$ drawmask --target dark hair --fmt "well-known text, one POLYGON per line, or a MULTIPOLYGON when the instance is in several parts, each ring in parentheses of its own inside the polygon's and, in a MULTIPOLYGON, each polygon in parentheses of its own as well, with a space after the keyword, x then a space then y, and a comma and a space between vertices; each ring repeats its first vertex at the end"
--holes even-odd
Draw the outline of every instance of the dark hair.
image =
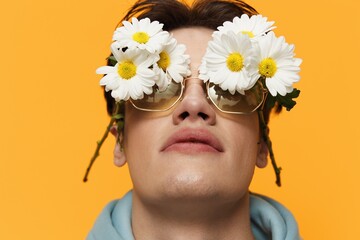
MULTIPOLYGON (((158 21, 164 25, 163 29, 167 31, 185 27, 203 27, 215 30, 226 21, 232 21, 234 17, 246 14, 250 16, 258 14, 254 8, 240 0, 195 0, 192 5, 189 5, 183 1, 177 0, 139 0, 131 7, 125 16, 118 25, 119 26, 123 20, 129 21, 132 17, 136 17, 139 19, 148 18, 152 21, 158 21)), ((113 109, 115 102, 109 92, 105 92, 105 96, 107 103, 107 110, 109 115, 113 114, 113 109)), ((264 117, 267 124, 268 122, 271 109, 264 109, 264 117)), ((276 112, 280 112, 282 106, 276 106, 276 112)))

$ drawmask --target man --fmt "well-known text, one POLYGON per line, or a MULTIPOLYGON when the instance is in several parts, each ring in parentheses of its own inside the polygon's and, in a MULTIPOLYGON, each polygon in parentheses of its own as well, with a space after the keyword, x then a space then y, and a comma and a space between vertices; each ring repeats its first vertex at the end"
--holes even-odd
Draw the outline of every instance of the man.
MULTIPOLYGON (((111 132, 117 140, 114 152, 114 164, 120 167, 128 163, 134 189, 121 199, 110 203, 100 215, 87 239, 135 239, 139 240, 166 239, 299 239, 297 225, 290 212, 280 204, 263 196, 250 194, 248 189, 256 166, 261 168, 266 166, 269 144, 266 126, 269 113, 274 104, 268 103, 271 98, 279 108, 287 105, 278 101, 276 95, 288 96, 295 91, 288 83, 283 86, 271 85, 274 75, 282 70, 275 57, 262 58, 255 64, 256 70, 251 68, 251 62, 256 62, 255 48, 262 45, 262 39, 255 44, 257 37, 275 38, 272 34, 266 34, 273 29, 271 22, 264 22, 262 32, 257 36, 256 28, 251 31, 232 32, 232 27, 247 21, 267 21, 262 17, 248 18, 257 13, 253 8, 240 1, 197 1, 190 7, 176 0, 158 1, 138 1, 128 13, 124 20, 137 16, 116 30, 113 38, 112 55, 109 59, 109 66, 98 68, 98 73, 105 74, 101 82, 105 87, 110 112, 119 123, 111 126, 111 132)), ((294 58, 288 64, 294 72, 289 78, 295 82, 300 61, 294 58)), ((284 43, 283 48, 289 47, 284 43)))

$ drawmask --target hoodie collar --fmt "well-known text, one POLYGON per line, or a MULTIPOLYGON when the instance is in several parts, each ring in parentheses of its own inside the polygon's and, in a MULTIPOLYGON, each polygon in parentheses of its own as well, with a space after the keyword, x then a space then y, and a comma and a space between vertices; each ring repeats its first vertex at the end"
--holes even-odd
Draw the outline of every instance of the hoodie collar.
MULTIPOLYGON (((299 240, 300 238, 297 224, 292 214, 282 205, 278 202, 272 199, 262 195, 251 193, 250 196, 250 206, 251 224, 252 230, 256 240, 264 240, 268 239, 277 240, 299 240)), ((97 219, 92 229, 88 235, 87 240, 134 240, 134 237, 132 233, 131 220, 132 198, 132 191, 130 191, 121 199, 110 202, 104 209, 97 219)))

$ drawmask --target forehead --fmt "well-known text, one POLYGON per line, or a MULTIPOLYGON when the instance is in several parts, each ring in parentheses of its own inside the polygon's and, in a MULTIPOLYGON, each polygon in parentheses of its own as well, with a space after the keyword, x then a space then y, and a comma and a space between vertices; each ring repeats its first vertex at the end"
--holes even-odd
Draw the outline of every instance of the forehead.
POLYGON ((186 52, 190 57, 191 62, 190 63, 190 67, 193 77, 198 76, 198 69, 201 63, 202 58, 205 54, 208 43, 212 38, 212 34, 214 30, 208 28, 200 27, 189 27, 185 28, 176 29, 170 32, 174 35, 173 36, 180 44, 184 44, 186 47, 186 52))

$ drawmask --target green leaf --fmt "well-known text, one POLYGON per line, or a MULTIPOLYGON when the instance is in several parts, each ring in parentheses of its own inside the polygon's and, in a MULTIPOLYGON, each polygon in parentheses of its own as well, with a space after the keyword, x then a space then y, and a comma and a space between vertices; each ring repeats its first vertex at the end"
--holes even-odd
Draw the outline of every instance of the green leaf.
POLYGON ((119 113, 114 115, 113 114, 112 119, 120 120, 124 118, 124 115, 119 113))
POLYGON ((289 93, 284 96, 282 96, 278 94, 276 97, 277 102, 281 105, 285 107, 287 111, 289 111, 296 105, 296 101, 292 100, 298 97, 301 91, 295 88, 291 93, 289 93))
POLYGON ((115 66, 117 62, 117 61, 113 55, 112 55, 108 57, 107 59, 108 63, 112 66, 115 66))

